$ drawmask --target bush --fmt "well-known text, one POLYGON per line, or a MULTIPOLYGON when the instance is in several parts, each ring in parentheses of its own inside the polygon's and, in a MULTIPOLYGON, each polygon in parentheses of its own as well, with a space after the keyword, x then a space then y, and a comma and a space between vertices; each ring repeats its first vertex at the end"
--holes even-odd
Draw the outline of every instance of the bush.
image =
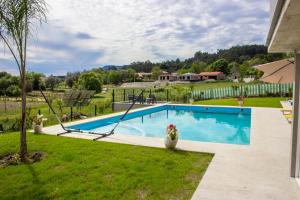
POLYGON ((20 86, 14 85, 10 85, 7 89, 7 95, 10 96, 17 97, 21 95, 21 91, 19 87, 20 86))
POLYGON ((90 73, 84 73, 80 75, 79 82, 79 87, 80 87, 87 90, 93 90, 99 93, 102 91, 102 82, 101 77, 97 75, 97 74, 93 72, 88 72, 90 73))
MULTIPOLYGON (((13 131, 20 131, 21 127, 21 123, 22 121, 20 117, 16 117, 18 118, 11 119, 7 118, 3 120, 0 120, 0 127, 1 125, 4 132, 13 131)), ((32 124, 31 109, 32 108, 28 108, 26 111, 26 118, 27 116, 26 125, 27 129, 30 129, 32 124)))

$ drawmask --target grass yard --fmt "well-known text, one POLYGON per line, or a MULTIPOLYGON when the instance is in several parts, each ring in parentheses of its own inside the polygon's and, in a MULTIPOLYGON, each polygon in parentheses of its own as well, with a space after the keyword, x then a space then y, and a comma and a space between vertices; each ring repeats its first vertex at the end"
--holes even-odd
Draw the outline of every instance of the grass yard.
MULTIPOLYGON (((265 107, 280 108, 282 107, 280 103, 280 101, 284 101, 288 99, 287 98, 279 97, 260 97, 258 98, 245 98, 244 106, 249 107, 265 107)), ((226 99, 218 99, 208 100, 198 101, 193 104, 204 105, 219 105, 234 106, 238 106, 237 100, 234 98, 230 98, 226 99)))
MULTIPOLYGON (((178 151, 173 151, 162 149, 103 142, 96 142, 85 140, 43 135, 34 135, 28 132, 28 144, 30 151, 42 151, 46 153, 46 157, 42 161, 29 165, 25 164, 0 168, 0 199, 109 199, 190 199, 212 159, 213 154, 178 151)), ((13 152, 18 151, 19 135, 16 133, 0 134, 0 156, 13 152)))
MULTIPOLYGON (((97 116, 111 113, 112 111, 110 104, 111 100, 111 94, 107 93, 105 94, 99 94, 95 95, 92 99, 90 104, 79 109, 74 107, 73 109, 73 113, 79 112, 85 114, 89 117, 94 116, 95 110, 95 105, 97 105, 97 116)), ((5 130, 12 131, 8 129, 14 125, 12 124, 19 124, 21 116, 21 102, 7 102, 9 105, 9 109, 4 113, 4 103, 0 101, 0 122, 5 130)), ((28 102, 27 106, 27 110, 30 114, 29 120, 31 120, 33 116, 37 115, 40 109, 41 113, 48 120, 44 122, 45 126, 53 125, 58 123, 56 118, 50 110, 47 104, 43 102, 28 102)), ((63 107, 61 112, 58 105, 55 100, 52 105, 60 117, 65 113, 70 113, 70 107, 63 107)), ((15 126, 17 127, 12 130, 19 130, 19 126, 15 126)))
POLYGON ((165 88, 172 89, 180 88, 185 89, 190 89, 191 87, 195 90, 203 90, 219 88, 230 87, 233 85, 237 85, 238 84, 233 82, 227 81, 217 81, 213 82, 197 82, 193 83, 179 84, 171 84, 165 88))

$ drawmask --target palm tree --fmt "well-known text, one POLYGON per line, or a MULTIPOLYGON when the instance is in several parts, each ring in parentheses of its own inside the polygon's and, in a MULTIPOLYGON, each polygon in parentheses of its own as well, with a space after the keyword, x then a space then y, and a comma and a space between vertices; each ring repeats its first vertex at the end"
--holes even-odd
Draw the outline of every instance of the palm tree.
POLYGON ((13 57, 18 67, 20 75, 20 81, 22 93, 22 111, 21 118, 22 120, 20 134, 20 157, 23 162, 26 161, 27 150, 26 133, 26 65, 27 45, 30 34, 33 27, 36 22, 40 23, 46 20, 46 4, 44 0, 0 0, 0 39, 9 50, 13 57))

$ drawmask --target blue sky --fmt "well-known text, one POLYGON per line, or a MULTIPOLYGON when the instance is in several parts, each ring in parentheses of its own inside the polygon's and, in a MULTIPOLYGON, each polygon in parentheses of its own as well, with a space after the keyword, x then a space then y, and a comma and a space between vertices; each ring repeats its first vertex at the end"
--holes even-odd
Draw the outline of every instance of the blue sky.
MULTIPOLYGON (((69 71, 80 71, 110 64, 119 65, 128 64, 132 62, 150 60, 154 62, 178 58, 183 59, 191 57, 199 50, 213 52, 221 48, 227 48, 234 45, 251 44, 264 44, 269 26, 269 0, 263 0, 103 0, 99 1, 93 0, 48 0, 48 22, 34 30, 28 50, 28 70, 42 72, 48 75, 52 74, 61 75, 69 71)), ((17 74, 17 69, 7 49, 0 44, 0 71, 6 71, 17 74)))

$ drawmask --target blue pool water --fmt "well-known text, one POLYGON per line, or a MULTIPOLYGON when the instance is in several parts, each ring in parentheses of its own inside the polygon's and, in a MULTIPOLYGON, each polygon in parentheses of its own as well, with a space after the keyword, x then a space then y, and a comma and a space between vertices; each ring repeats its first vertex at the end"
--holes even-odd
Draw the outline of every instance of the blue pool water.
MULTIPOLYGON (((167 124, 175 124, 180 134, 180 139, 185 140, 199 141, 234 144, 250 144, 251 108, 242 109, 238 108, 216 107, 189 106, 165 105, 127 114, 126 120, 121 122, 115 131, 116 134, 122 134, 152 137, 165 137, 167 124)), ((120 117, 119 116, 118 116, 81 124, 69 127, 72 128, 103 133, 111 130, 120 117)))

